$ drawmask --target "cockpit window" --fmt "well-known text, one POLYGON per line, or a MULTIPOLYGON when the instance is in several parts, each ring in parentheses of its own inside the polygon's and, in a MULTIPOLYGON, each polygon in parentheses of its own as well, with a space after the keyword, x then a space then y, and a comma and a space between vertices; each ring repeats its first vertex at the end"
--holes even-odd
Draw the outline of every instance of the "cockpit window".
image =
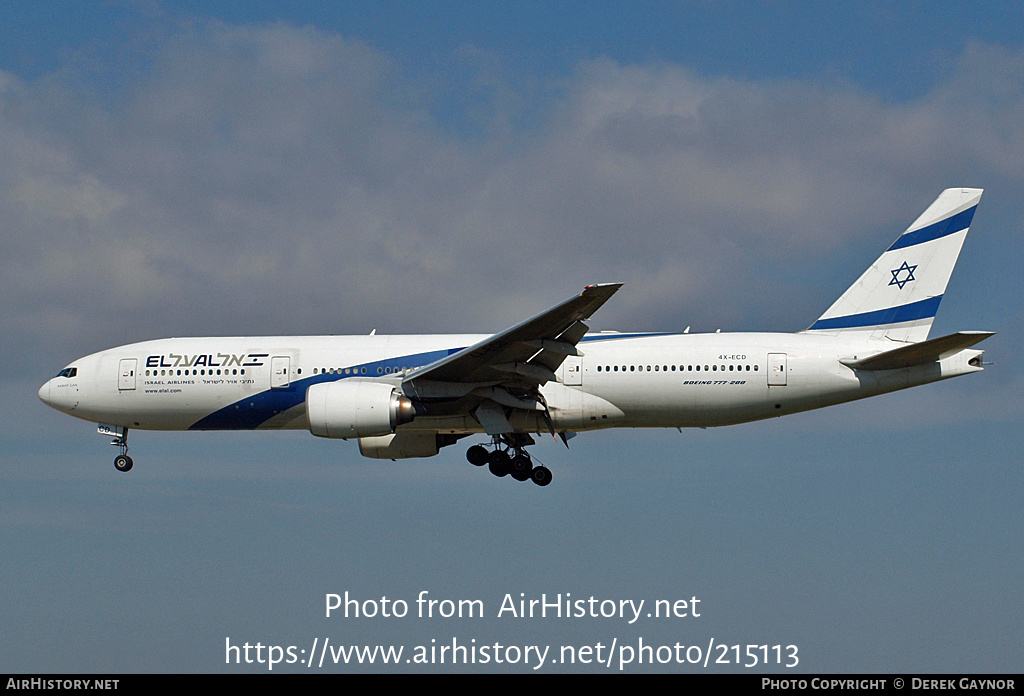
POLYGON ((71 378, 77 376, 77 368, 73 367, 68 367, 60 371, 57 375, 57 377, 62 377, 71 378))

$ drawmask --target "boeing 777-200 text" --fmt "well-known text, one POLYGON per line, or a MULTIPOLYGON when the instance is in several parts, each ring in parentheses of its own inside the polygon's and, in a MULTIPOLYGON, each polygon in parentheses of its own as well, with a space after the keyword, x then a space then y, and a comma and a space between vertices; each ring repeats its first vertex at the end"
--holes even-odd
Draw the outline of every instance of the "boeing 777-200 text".
POLYGON ((469 447, 467 460, 496 474, 547 485, 551 470, 535 464, 526 449, 542 432, 567 438, 580 431, 620 427, 706 427, 741 423, 829 406, 982 370, 982 351, 971 348, 993 333, 969 330, 929 340, 928 334, 982 194, 980 189, 948 188, 811 327, 797 333, 588 333, 587 321, 621 286, 601 283, 526 321, 494 335, 455 335, 172 338, 136 343, 99 352, 74 361, 43 385, 38 394, 48 406, 93 423, 121 450, 114 463, 121 472, 133 468, 127 445, 129 429, 174 430, 306 429, 323 438, 357 439, 363 456, 386 459, 434 456, 444 447, 473 434, 486 434, 491 442, 469 447))

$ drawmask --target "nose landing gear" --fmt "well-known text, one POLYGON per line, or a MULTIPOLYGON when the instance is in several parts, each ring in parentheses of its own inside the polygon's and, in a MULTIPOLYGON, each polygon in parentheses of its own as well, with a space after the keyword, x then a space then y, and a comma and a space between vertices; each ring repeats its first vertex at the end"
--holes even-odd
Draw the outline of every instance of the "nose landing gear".
POLYGON ((133 466, 133 459, 127 454, 128 448, 127 439, 129 430, 125 428, 123 434, 115 436, 110 444, 120 448, 121 452, 114 459, 114 465, 117 470, 123 472, 127 472, 131 470, 133 466))
POLYGON ((484 445, 475 445, 469 448, 466 455, 469 462, 475 466, 481 467, 486 464, 490 472, 497 477, 509 476, 518 481, 532 480, 538 486, 546 486, 551 482, 552 476, 551 471, 543 465, 535 466, 531 456, 524 447, 535 443, 531 436, 523 434, 495 435, 492 444, 493 449, 489 450, 484 445))

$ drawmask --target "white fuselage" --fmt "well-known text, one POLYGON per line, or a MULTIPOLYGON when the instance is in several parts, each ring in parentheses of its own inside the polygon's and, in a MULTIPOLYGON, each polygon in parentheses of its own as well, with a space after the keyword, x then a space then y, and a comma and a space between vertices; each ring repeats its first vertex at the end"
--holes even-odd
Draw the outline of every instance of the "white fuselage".
MULTIPOLYGON (((588 334, 579 344, 580 357, 570 356, 557 371, 558 380, 540 387, 553 425, 558 431, 578 431, 614 427, 708 427, 752 421, 831 405, 981 370, 978 350, 965 350, 937 362, 900 369, 873 371, 854 370, 840 362, 893 349, 893 342, 809 333, 621 334, 588 334)), ((132 344, 89 355, 70 364, 75 375, 53 377, 40 390, 40 399, 58 410, 89 421, 130 428, 164 430, 307 429, 306 391, 312 384, 342 380, 392 381, 396 387, 415 370, 488 337, 477 335, 173 338, 132 344)), ((400 429, 461 434, 484 431, 472 414, 418 417, 400 429)), ((510 419, 519 432, 544 432, 549 427, 538 414, 517 410, 510 419)))

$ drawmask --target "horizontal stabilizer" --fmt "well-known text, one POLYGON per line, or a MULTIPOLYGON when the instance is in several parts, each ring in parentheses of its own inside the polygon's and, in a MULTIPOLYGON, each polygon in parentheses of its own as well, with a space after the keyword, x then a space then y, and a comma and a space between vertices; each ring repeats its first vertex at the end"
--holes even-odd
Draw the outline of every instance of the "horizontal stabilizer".
POLYGON ((901 347, 862 359, 841 359, 842 364, 855 369, 872 371, 904 368, 937 361, 955 354, 978 343, 994 334, 994 332, 974 331, 965 331, 901 347))

